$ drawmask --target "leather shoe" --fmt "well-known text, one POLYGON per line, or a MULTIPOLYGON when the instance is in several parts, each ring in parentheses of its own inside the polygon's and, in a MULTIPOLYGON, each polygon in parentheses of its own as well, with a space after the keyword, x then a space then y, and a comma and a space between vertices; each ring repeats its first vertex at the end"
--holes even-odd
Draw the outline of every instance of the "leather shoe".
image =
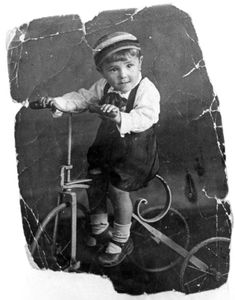
POLYGON ((97 261, 98 259, 99 264, 103 266, 104 267, 111 267, 119 265, 126 257, 126 256, 131 254, 134 248, 132 239, 130 237, 127 242, 122 244, 115 241, 111 240, 111 242, 116 244, 122 248, 121 252, 119 253, 113 254, 104 252, 98 256, 97 261))
POLYGON ((112 236, 112 232, 110 227, 109 226, 100 234, 94 235, 96 234, 91 234, 88 238, 86 242, 86 245, 90 247, 98 246, 106 244, 111 240, 112 236))

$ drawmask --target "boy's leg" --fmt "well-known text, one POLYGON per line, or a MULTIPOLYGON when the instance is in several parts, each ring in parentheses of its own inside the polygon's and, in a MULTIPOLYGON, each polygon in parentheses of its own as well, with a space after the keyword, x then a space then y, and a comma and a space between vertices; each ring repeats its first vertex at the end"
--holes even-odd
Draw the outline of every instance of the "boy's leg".
POLYGON ((111 238, 111 234, 108 230, 109 222, 108 224, 107 205, 106 201, 107 191, 107 186, 108 188, 107 180, 101 170, 97 168, 98 169, 93 169, 89 170, 88 177, 92 179, 92 182, 90 187, 87 191, 89 205, 90 211, 90 223, 91 237, 88 238, 87 244, 91 246, 96 246, 96 237, 105 238, 111 238))
POLYGON ((132 202, 130 198, 129 192, 121 190, 115 187, 110 183, 109 185, 109 189, 108 190, 110 199, 113 207, 114 213, 114 222, 118 223, 119 224, 126 225, 131 223, 133 208, 132 202))
POLYGON ((116 265, 123 261, 126 256, 132 252, 133 248, 133 244, 130 238, 131 219, 132 217, 133 207, 132 202, 129 195, 129 192, 123 191, 117 188, 110 184, 109 187, 109 194, 112 204, 114 211, 114 223, 113 227, 112 238, 104 252, 98 258, 99 262, 103 265, 107 267, 116 265))

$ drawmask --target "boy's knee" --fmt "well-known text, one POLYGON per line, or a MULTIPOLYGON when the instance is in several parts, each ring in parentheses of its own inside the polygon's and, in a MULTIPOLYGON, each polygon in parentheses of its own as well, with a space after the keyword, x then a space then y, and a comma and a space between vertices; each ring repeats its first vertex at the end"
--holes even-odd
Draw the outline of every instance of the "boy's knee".
POLYGON ((95 169, 91 169, 88 171, 88 175, 92 175, 90 176, 94 175, 98 175, 102 174, 102 170, 99 168, 93 168, 95 169))
POLYGON ((95 186, 101 190, 106 189, 107 183, 107 179, 105 175, 101 169, 99 168, 88 169, 88 178, 91 179, 92 179, 92 186, 95 187, 95 186))
POLYGON ((93 169, 88 170, 88 178, 93 180, 92 181, 90 186, 87 190, 88 198, 90 209, 92 212, 97 210, 97 208, 103 208, 103 210, 106 206, 107 185, 107 181, 102 171, 103 170, 93 168, 93 169))
POLYGON ((103 181, 105 177, 104 174, 100 168, 94 168, 89 170, 88 171, 88 178, 92 179, 92 181, 93 183, 97 181, 103 181))
POLYGON ((115 200, 119 200, 124 199, 127 197, 129 197, 129 192, 122 190, 114 186, 110 183, 109 184, 109 192, 115 200))

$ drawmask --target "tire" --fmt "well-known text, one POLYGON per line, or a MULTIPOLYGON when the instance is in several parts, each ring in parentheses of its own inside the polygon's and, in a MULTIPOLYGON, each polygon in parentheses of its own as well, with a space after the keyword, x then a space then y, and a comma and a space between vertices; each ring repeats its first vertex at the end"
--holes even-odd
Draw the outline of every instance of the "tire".
POLYGON ((229 255, 230 251, 229 247, 230 243, 230 239, 225 237, 213 237, 208 239, 207 239, 198 244, 190 250, 183 263, 181 268, 180 275, 180 282, 182 291, 188 294, 213 289, 219 287, 227 281, 228 274, 229 268, 229 255), (194 264, 193 260, 195 257, 200 260, 198 263, 194 264))
MULTIPOLYGON (((60 235, 55 234, 55 228, 56 218, 58 222, 59 214, 71 208, 69 203, 62 203, 51 211, 39 226, 35 235, 32 243, 29 248, 32 256, 35 262, 40 268, 56 270, 65 270, 69 266, 70 260, 71 233, 70 222, 64 222, 60 221, 56 226, 56 231, 60 230, 66 238, 59 238, 60 235)), ((86 208, 81 204, 78 203, 78 208, 82 210, 85 214, 87 212, 86 208)))
MULTIPOLYGON (((182 257, 172 249, 160 240, 158 241, 154 240, 149 231, 134 219, 132 230, 132 236, 134 243, 134 249, 133 253, 131 257, 132 262, 141 269, 148 272, 158 272, 165 271, 172 268, 182 260, 182 257)), ((187 249, 189 242, 190 235, 188 225, 183 215, 178 211, 176 209, 170 208, 167 215, 157 223, 151 226, 163 233, 176 243, 183 247, 183 248, 187 249)), ((148 216, 148 214, 154 215, 159 212, 160 208, 152 208, 144 213, 144 215, 148 216)))

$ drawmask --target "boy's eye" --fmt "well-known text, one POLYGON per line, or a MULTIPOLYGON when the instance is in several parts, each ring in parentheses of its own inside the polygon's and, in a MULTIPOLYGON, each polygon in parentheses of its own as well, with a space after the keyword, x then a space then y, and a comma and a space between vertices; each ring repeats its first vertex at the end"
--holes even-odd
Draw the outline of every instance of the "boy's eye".
POLYGON ((133 64, 127 64, 127 68, 129 68, 133 67, 133 64))
POLYGON ((117 70, 117 68, 113 68, 109 69, 109 72, 116 72, 117 70))

